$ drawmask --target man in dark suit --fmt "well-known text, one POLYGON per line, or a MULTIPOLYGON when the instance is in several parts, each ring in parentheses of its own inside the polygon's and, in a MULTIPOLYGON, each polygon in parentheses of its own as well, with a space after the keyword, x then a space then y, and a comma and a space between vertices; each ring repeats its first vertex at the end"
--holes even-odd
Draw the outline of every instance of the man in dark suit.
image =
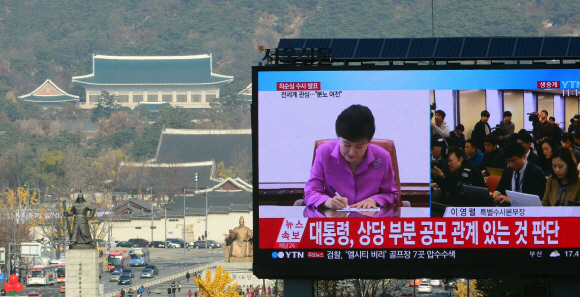
POLYGON ((488 122, 490 115, 490 113, 486 110, 485 110, 481 112, 481 120, 474 126, 474 130, 472 132, 471 138, 476 140, 478 147, 477 147, 480 151, 484 151, 484 140, 485 136, 490 134, 491 132, 491 128, 488 122))
POLYGON ((538 166, 540 166, 540 159, 537 154, 534 153, 530 148, 532 144, 533 140, 533 139, 530 133, 524 129, 520 129, 522 130, 519 130, 518 135, 517 142, 523 145, 526 150, 526 161, 534 164, 538 166))
POLYGON ((509 199, 506 195, 506 190, 508 190, 528 194, 537 195, 542 198, 546 189, 546 178, 541 168, 531 163, 526 161, 526 150, 522 144, 518 143, 514 143, 505 148, 504 154, 507 158, 508 166, 504 171, 495 192, 491 194, 496 202, 502 205, 509 205, 509 199))

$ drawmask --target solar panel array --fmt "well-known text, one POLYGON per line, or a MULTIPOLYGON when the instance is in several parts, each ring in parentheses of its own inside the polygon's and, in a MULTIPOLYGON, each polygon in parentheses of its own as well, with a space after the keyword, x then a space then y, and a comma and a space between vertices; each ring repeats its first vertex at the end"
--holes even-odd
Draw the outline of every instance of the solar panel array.
POLYGON ((378 59, 382 60, 395 59, 500 59, 521 59, 580 58, 580 37, 462 37, 458 38, 401 38, 395 39, 391 38, 385 39, 280 39, 278 48, 332 48, 332 59, 353 60, 367 60, 378 59))

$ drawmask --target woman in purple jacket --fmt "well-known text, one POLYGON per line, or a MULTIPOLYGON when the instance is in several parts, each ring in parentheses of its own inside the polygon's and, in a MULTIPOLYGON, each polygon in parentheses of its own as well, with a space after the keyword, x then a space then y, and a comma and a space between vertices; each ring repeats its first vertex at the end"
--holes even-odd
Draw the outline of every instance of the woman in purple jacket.
POLYGON ((336 121, 335 128, 338 139, 327 142, 318 147, 313 165, 310 172, 310 178, 305 186, 305 205, 315 207, 322 206, 333 209, 342 209, 346 207, 365 209, 397 205, 397 192, 390 155, 387 151, 380 147, 369 143, 374 135, 375 129, 374 116, 368 107, 359 105, 353 105, 341 112, 336 121))

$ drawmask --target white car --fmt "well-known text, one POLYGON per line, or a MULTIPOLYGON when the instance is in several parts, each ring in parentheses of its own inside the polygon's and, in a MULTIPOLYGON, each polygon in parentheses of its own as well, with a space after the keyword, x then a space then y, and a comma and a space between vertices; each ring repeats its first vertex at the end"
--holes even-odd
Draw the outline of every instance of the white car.
POLYGON ((417 289, 417 292, 420 293, 432 293, 432 287, 428 284, 430 283, 421 283, 417 289))
POLYGON ((168 248, 179 248, 181 247, 180 244, 174 242, 168 241, 167 240, 166 244, 168 248))
POLYGON ((442 284, 441 280, 438 280, 434 279, 429 281, 429 285, 433 287, 441 287, 442 285, 442 284))

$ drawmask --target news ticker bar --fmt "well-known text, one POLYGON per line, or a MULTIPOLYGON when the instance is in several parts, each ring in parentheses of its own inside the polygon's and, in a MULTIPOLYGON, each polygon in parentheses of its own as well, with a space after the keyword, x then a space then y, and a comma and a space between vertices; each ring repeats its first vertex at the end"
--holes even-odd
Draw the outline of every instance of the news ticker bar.
POLYGON ((490 248, 500 249, 513 248, 580 248, 580 234, 575 228, 580 222, 580 217, 473 217, 469 218, 345 218, 330 219, 310 218, 259 218, 259 248, 288 250, 297 249, 414 249, 471 249, 490 248))

